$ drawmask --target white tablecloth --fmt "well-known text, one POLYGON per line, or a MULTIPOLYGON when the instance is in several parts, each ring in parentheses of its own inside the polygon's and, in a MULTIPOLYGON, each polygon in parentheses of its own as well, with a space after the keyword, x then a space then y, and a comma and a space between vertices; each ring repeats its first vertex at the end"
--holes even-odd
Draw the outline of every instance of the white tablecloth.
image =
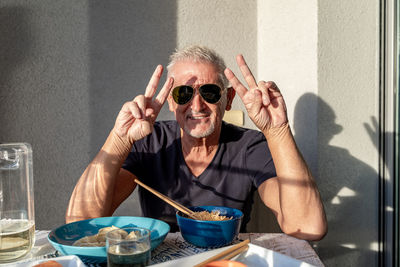
MULTIPOLYGON (((239 240, 250 239, 251 243, 274 251, 288 256, 308 263, 315 266, 324 266, 316 253, 309 243, 306 241, 294 238, 285 234, 269 233, 241 233, 239 236, 239 240)), ((169 233, 163 243, 152 252, 152 263, 157 263, 189 256, 210 250, 208 249, 198 248, 184 241, 180 234, 181 233, 169 233)), ((49 258, 60 256, 47 240, 48 231, 36 231, 35 236, 36 239, 35 244, 31 252, 20 261, 25 261, 34 259, 49 258)), ((94 266, 103 266, 101 265, 91 265, 94 266)))
MULTIPOLYGON (((322 262, 310 244, 306 241, 294 238, 285 234, 267 233, 241 233, 239 236, 239 240, 249 239, 251 243, 274 251, 285 255, 308 263, 315 266, 324 266, 322 262)), ((207 251, 209 249, 198 248, 184 241, 180 234, 181 233, 169 233, 164 242, 152 252, 152 259, 154 263, 162 262, 196 254, 207 251)))

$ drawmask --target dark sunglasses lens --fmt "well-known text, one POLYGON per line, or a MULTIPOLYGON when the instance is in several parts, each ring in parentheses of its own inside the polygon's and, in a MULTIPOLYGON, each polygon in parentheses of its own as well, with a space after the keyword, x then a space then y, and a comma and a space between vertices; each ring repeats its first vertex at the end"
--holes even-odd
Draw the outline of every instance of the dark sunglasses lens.
POLYGON ((174 101, 178 104, 183 105, 189 102, 191 99, 193 95, 193 88, 189 86, 179 86, 175 88, 174 87, 172 94, 174 101))
POLYGON ((221 96, 221 89, 218 85, 212 84, 208 84, 201 86, 199 90, 201 95, 205 101, 206 101, 211 104, 215 104, 216 103, 220 100, 221 96))

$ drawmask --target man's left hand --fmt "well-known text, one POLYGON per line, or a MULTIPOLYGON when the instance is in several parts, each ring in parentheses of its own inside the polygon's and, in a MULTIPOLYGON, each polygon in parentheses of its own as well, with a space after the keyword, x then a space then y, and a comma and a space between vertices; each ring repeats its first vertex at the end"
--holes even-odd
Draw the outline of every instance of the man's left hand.
POLYGON ((238 65, 246 82, 247 82, 249 89, 242 84, 232 71, 228 67, 225 71, 225 74, 234 89, 242 100, 251 119, 260 130, 266 133, 272 128, 277 128, 284 125, 288 122, 285 102, 281 94, 279 89, 275 83, 270 81, 269 82, 261 81, 257 83, 253 75, 245 61, 243 55, 237 55, 236 60, 238 65))

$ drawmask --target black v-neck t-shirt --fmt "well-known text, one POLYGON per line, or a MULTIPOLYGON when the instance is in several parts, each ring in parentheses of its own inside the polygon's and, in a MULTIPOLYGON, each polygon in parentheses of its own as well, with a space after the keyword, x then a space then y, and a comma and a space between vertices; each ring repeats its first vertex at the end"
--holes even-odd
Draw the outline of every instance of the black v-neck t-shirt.
MULTIPOLYGON (((253 203, 253 194, 262 183, 269 178, 276 176, 276 172, 266 139, 261 132, 236 126, 223 122, 218 150, 207 168, 197 178, 192 174, 185 161, 182 153, 180 127, 176 121, 160 121, 155 123, 153 132, 149 135, 135 143, 122 168, 131 172, 144 183, 185 206, 201 206, 208 205, 232 207, 241 210, 245 214, 242 223, 241 232, 246 232, 246 225, 250 219, 251 207, 253 203)), ((169 223, 171 227, 171 232, 178 231, 176 223, 176 209, 143 188, 139 187, 139 196, 143 216, 163 220, 169 223)))

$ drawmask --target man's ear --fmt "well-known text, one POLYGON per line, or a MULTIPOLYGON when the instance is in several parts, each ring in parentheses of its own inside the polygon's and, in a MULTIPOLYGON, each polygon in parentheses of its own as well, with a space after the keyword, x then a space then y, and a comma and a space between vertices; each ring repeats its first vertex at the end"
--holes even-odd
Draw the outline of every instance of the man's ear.
POLYGON ((234 87, 231 87, 227 88, 227 104, 225 110, 229 111, 231 109, 233 100, 235 96, 236 93, 234 89, 232 88, 234 87))

